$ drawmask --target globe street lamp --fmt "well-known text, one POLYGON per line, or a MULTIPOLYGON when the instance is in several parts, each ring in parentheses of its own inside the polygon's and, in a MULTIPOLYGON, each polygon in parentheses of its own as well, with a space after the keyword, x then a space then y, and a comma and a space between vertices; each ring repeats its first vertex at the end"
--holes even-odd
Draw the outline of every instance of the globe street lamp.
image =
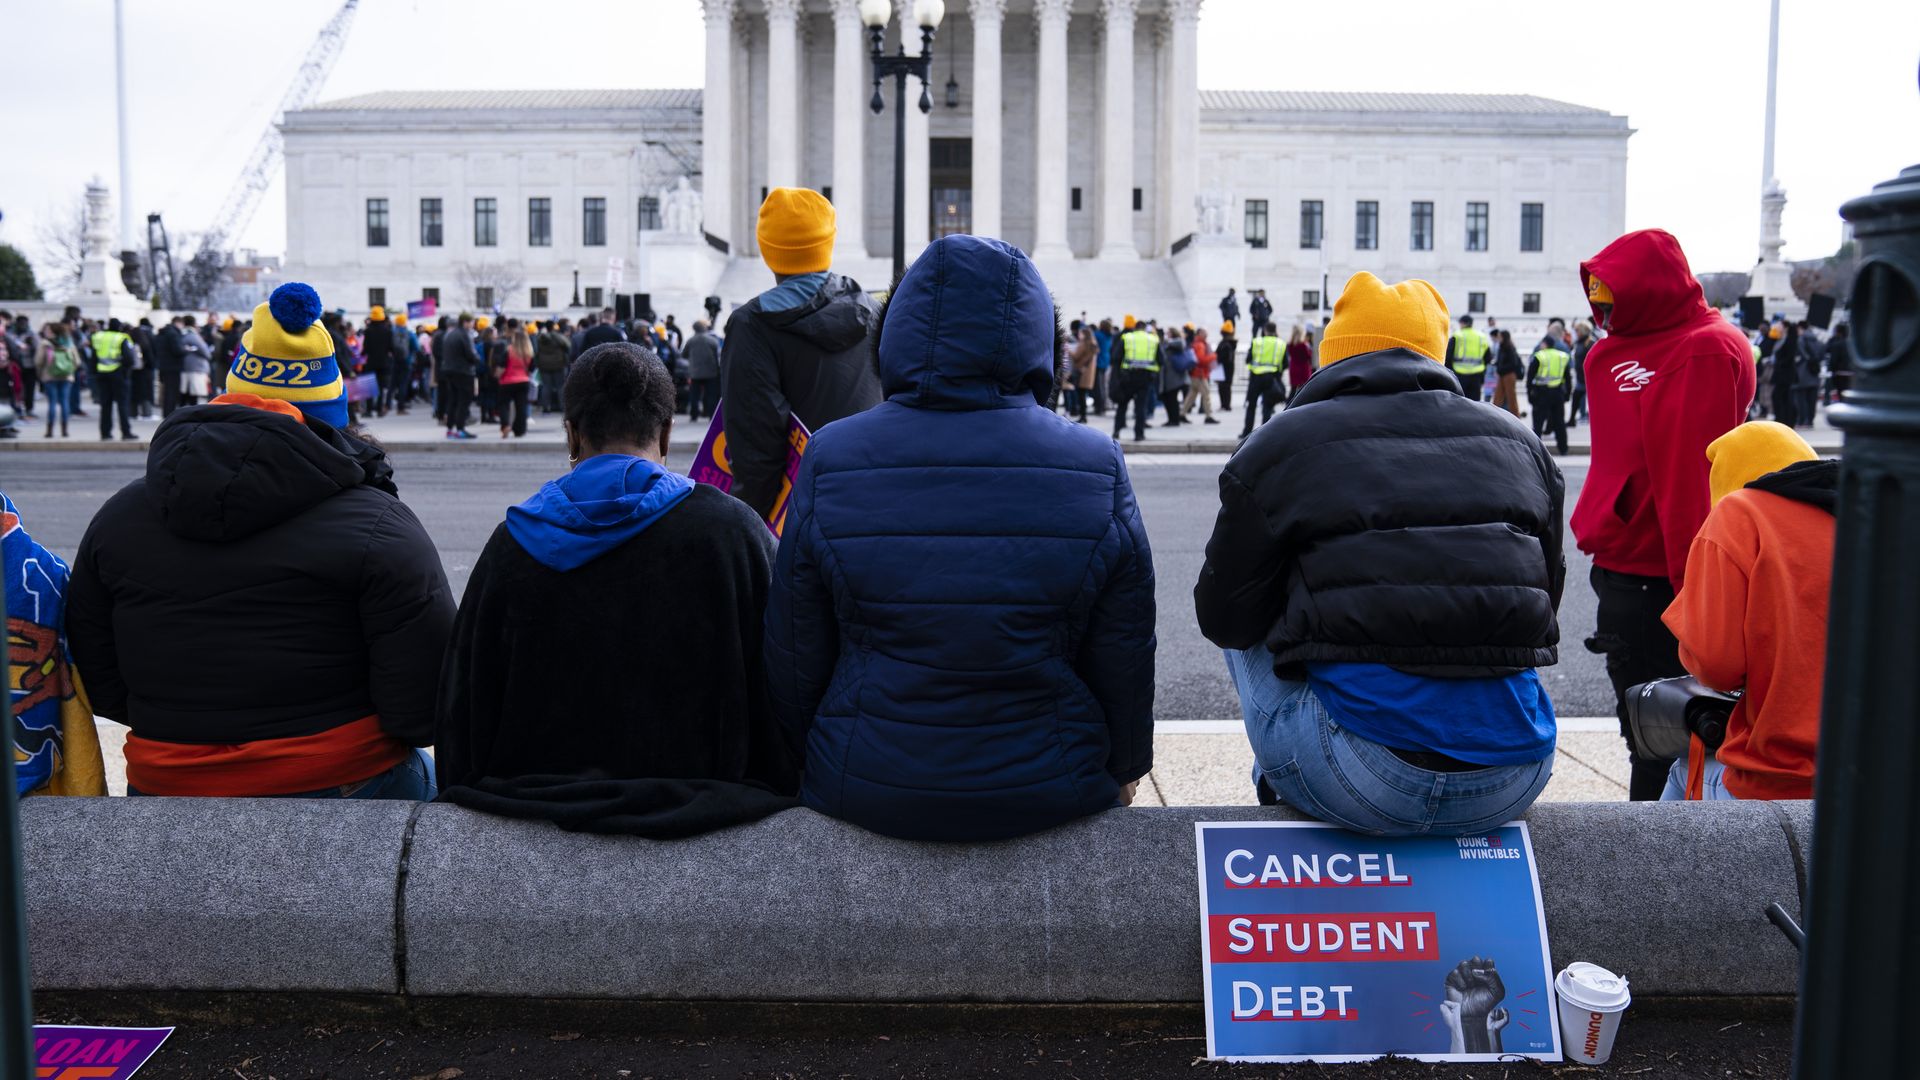
POLYGON ((933 108, 929 85, 935 33, 944 15, 944 0, 915 0, 912 15, 921 32, 921 50, 918 56, 907 56, 904 25, 898 54, 889 57, 884 51, 884 35, 892 10, 892 0, 860 0, 860 16, 869 32, 875 89, 869 106, 876 115, 884 111, 885 103, 881 87, 884 79, 891 76, 896 82, 894 193, 892 251, 893 279, 897 282, 905 270, 905 177, 904 173, 906 89, 908 75, 916 76, 923 86, 918 105, 923 115, 933 108))

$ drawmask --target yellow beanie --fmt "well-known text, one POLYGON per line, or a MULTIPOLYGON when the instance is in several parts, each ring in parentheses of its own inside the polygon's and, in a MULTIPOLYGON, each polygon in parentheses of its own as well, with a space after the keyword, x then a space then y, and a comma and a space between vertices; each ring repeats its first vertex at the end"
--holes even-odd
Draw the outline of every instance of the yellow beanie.
POLYGON ((1711 464, 1710 479, 1711 503, 1716 505, 1728 495, 1762 476, 1781 470, 1797 462, 1817 460, 1819 456, 1804 439, 1791 428, 1773 421, 1752 421, 1736 427, 1711 443, 1705 452, 1711 464))
POLYGON ((809 189, 781 187, 771 190, 760 208, 756 235, 764 262, 777 275, 791 275, 819 272, 829 269, 836 233, 836 220, 834 208, 822 195, 809 189))
POLYGON ((383 306, 379 305, 373 305, 370 310, 369 321, 375 322, 386 321, 386 312, 383 306))
POLYGON ((488 317, 483 315, 478 317, 475 322, 475 329, 482 332, 492 324, 488 317))
POLYGON ((1137 324, 1136 316, 1130 314, 1126 314, 1123 320, 1123 328, 1130 331, 1136 328, 1137 324))
POLYGON ((1359 272, 1351 278, 1334 306, 1334 316, 1326 327, 1320 347, 1321 366, 1359 354, 1394 348, 1409 349, 1437 362, 1443 362, 1450 326, 1446 303, 1430 283, 1416 278, 1388 286, 1370 272, 1359 272))
POLYGON ((407 317, 404 312, 396 312, 393 317, 393 322, 398 326, 403 326, 407 325, 407 317))
POLYGON ((1587 285, 1587 293, 1589 301, 1595 304, 1614 304, 1614 298, 1609 287, 1597 277, 1589 275, 1587 285))
POLYGON ((223 331, 229 331, 233 329, 235 325, 235 320, 231 315, 223 319, 220 328, 223 331))
POLYGON ((1221 325, 1221 332, 1227 334, 1231 334, 1235 332, 1234 321, 1228 320, 1221 325))

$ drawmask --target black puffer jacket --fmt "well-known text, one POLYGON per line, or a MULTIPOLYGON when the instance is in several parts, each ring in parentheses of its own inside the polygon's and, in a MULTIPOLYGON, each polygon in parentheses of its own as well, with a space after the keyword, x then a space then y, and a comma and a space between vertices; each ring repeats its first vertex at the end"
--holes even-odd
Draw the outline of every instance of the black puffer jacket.
POLYGON ((146 475, 110 498, 93 518, 74 562, 66 612, 70 646, 98 714, 128 725, 143 738, 189 743, 231 743, 315 734, 377 713, 387 734, 417 747, 432 740, 435 683, 455 612, 437 551, 413 513, 398 498, 384 453, 329 426, 243 406, 203 405, 177 411, 154 434, 146 475))
POLYGON ((1407 350, 1390 350, 1351 357, 1318 371, 1281 416, 1259 429, 1230 460, 1220 480, 1222 505, 1194 597, 1201 631, 1218 646, 1241 650, 1265 639, 1280 669, 1294 676, 1307 661, 1371 662, 1440 678, 1498 675, 1557 662, 1557 610, 1566 576, 1562 552, 1564 481, 1538 438, 1509 413, 1463 398, 1457 378, 1443 366, 1407 350))
POLYGON ((757 297, 730 315, 725 332, 721 374, 726 436, 734 480, 732 493, 765 518, 772 512, 779 497, 787 458, 789 417, 796 416, 812 431, 880 404, 882 388, 869 341, 878 320, 878 305, 852 279, 830 273, 814 296, 795 309, 767 313, 757 297))

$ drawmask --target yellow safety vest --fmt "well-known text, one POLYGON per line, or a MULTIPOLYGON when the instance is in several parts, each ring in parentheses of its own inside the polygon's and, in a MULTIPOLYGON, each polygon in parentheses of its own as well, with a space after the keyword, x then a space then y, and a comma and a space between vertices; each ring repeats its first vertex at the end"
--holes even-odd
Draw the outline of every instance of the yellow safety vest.
POLYGON ((1124 367, 1129 370, 1159 373, 1160 340, 1156 335, 1145 331, 1135 330, 1122 335, 1124 362, 1124 367))
POLYGON ((1559 349, 1547 348, 1534 353, 1534 359, 1537 365, 1533 385, 1557 390, 1565 384, 1571 361, 1569 354, 1559 349))
POLYGON ((91 338, 92 346, 95 354, 97 371, 102 374, 113 374, 121 368, 121 358, 129 338, 126 333, 107 330, 94 332, 91 338))
POLYGON ((1282 344, 1276 336, 1262 336, 1254 339, 1250 346, 1248 362, 1248 372, 1253 375, 1274 374, 1280 370, 1283 354, 1282 344))
POLYGON ((1453 337, 1453 368, 1458 375, 1483 375, 1487 367, 1486 358, 1490 350, 1490 344, 1487 338, 1475 328, 1463 327, 1453 337))

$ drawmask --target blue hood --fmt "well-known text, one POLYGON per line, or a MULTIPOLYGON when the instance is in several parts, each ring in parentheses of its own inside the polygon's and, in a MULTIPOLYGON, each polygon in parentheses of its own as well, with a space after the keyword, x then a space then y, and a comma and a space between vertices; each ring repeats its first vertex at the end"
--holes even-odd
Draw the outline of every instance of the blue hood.
POLYGON ((549 482, 525 503, 508 508, 507 527, 514 539, 537 561, 559 572, 577 569, 631 539, 655 523, 693 491, 694 482, 646 459, 621 455, 599 455, 581 463, 565 476, 549 482))
POLYGON ((915 407, 956 411, 1019 407, 1045 401, 1054 383, 1054 341, 1058 328, 1053 297, 1026 254, 999 240, 953 234, 931 244, 909 269, 890 298, 878 346, 881 379, 888 400, 915 407))

